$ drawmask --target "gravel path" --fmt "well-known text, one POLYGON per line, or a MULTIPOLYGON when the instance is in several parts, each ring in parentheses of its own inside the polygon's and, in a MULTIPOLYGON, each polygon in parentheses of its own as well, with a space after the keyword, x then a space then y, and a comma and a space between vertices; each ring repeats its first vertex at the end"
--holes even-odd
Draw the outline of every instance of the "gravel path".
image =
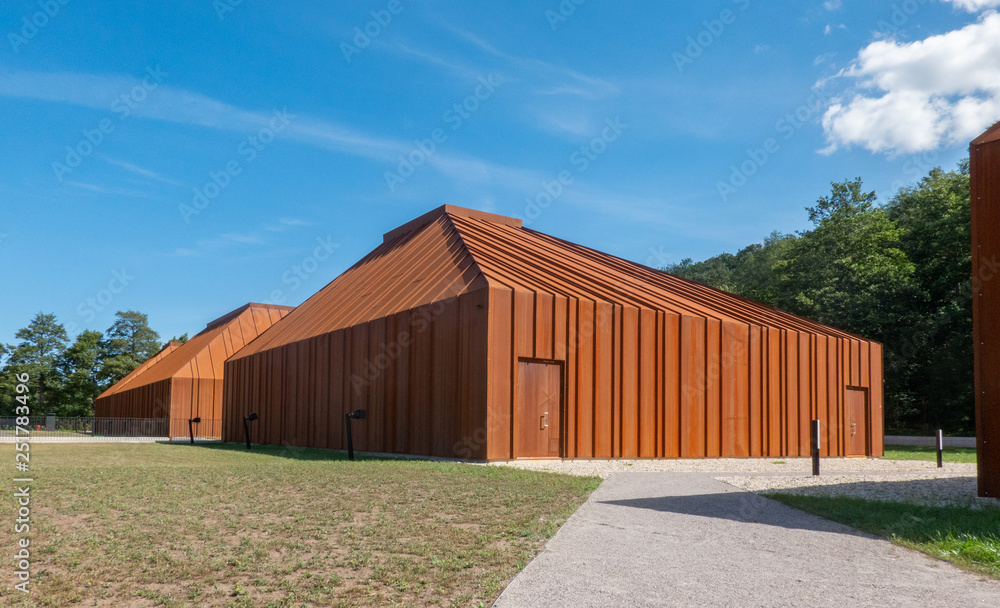
POLYGON ((1000 606, 1000 583, 836 523, 797 510, 715 480, 711 474, 638 472, 611 475, 561 528, 542 553, 516 577, 494 605, 501 608, 571 607, 780 606, 842 607, 847 606, 922 607, 1000 606))
POLYGON ((761 459, 675 459, 653 460, 541 460, 513 461, 490 464, 576 475, 596 476, 606 479, 615 473, 664 472, 683 472, 712 473, 714 478, 741 489, 754 492, 782 491, 816 495, 846 495, 878 500, 909 501, 935 505, 956 504, 978 508, 986 504, 1000 505, 1000 501, 976 498, 976 465, 969 463, 947 463, 939 470, 935 462, 912 460, 860 459, 824 459, 821 463, 821 477, 811 476, 811 460, 806 458, 789 458, 783 460, 761 459))
MULTIPOLYGON (((577 475, 590 475, 605 478, 616 472, 682 472, 784 474, 811 474, 812 467, 811 460, 807 458, 765 459, 734 458, 714 459, 596 460, 524 460, 488 463, 494 465, 577 475)), ((920 473, 937 476, 976 476, 976 465, 967 463, 945 463, 944 469, 937 469, 935 462, 911 460, 857 459, 830 458, 821 460, 821 473, 882 474, 907 474, 920 473)))

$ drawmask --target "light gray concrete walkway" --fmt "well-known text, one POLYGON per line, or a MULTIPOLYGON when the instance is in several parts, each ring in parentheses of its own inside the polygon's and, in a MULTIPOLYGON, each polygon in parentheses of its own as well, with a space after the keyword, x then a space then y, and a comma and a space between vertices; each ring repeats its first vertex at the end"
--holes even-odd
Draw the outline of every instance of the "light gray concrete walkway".
POLYGON ((806 607, 909 606, 1000 607, 1000 583, 830 521, 807 514, 715 480, 706 473, 619 473, 612 475, 566 523, 537 558, 509 585, 494 606, 504 608, 666 606, 801 606, 806 607))

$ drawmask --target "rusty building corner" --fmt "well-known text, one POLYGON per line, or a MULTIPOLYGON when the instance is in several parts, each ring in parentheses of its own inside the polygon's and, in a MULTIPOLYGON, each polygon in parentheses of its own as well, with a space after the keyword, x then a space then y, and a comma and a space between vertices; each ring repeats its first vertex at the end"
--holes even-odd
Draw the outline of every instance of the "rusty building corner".
POLYGON ((981 497, 1000 498, 1000 313, 1000 212, 1000 123, 997 123, 970 143, 973 313, 974 328, 976 428, 977 442, 978 492, 981 497))

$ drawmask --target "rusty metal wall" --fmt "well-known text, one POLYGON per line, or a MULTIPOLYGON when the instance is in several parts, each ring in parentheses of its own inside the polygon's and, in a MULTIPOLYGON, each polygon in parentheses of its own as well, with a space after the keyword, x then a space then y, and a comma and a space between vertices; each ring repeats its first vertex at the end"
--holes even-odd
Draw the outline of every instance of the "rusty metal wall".
POLYGON ((554 360, 566 362, 563 455, 569 458, 745 457, 809 456, 809 420, 818 418, 822 423, 821 455, 843 456, 847 437, 844 403, 846 387, 864 387, 869 394, 867 454, 882 456, 882 352, 879 344, 857 339, 831 337, 533 292, 491 289, 490 326, 489 459, 516 459, 518 406, 514 392, 516 363, 521 358, 554 360))
POLYGON ((970 148, 972 240, 972 267, 975 366, 977 455, 978 469, 978 492, 981 497, 1000 497, 1000 313, 1000 282, 997 275, 1000 270, 1000 125, 996 125, 974 141, 970 148))
MULTIPOLYGON (((205 421, 222 419, 222 377, 226 360, 289 313, 292 307, 249 304, 211 322, 204 330, 183 344, 171 343, 155 356, 99 396, 95 402, 95 415, 101 417, 144 418, 171 418, 171 435, 186 435, 188 431, 186 422, 189 418, 200 417, 205 421)), ((213 427, 212 436, 220 437, 220 430, 213 427)))
POLYGON ((486 352, 488 291, 484 289, 233 359, 225 365, 223 441, 243 441, 242 418, 254 411, 260 419, 252 423, 252 442, 288 446, 347 449, 343 415, 359 407, 367 410, 367 419, 352 421, 354 448, 361 451, 485 459, 486 352))

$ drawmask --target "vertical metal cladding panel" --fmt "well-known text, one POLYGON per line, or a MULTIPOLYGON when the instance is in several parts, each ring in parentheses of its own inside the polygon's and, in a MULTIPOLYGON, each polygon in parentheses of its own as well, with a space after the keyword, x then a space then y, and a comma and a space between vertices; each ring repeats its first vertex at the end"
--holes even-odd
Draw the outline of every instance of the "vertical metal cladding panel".
POLYGON ((367 419, 357 425, 359 433, 365 436, 368 451, 377 452, 385 452, 384 435, 384 426, 387 416, 385 399, 385 386, 389 378, 384 376, 388 364, 386 352, 386 319, 382 317, 365 324, 367 328, 367 343, 364 374, 361 378, 367 388, 362 408, 366 409, 367 419))
MULTIPOLYGON (((580 302, 576 299, 561 298, 556 302, 563 301, 557 306, 564 306, 566 311, 562 352, 557 351, 556 356, 563 354, 566 361, 566 392, 563 418, 565 443, 563 448, 565 457, 574 457, 578 452, 577 446, 578 432, 577 425, 579 401, 578 384, 579 380, 578 347, 579 341, 578 330, 578 306, 580 302)), ((559 332, 557 327, 557 337, 559 332)))
POLYGON ((457 404, 461 418, 460 437, 453 438, 452 453, 463 458, 485 459, 487 455, 488 361, 489 354, 488 339, 490 290, 485 289, 459 296, 460 319, 458 325, 461 329, 458 378, 460 393, 457 404))
POLYGON ((820 454, 824 457, 829 457, 829 440, 830 426, 827 357, 827 338, 823 336, 816 336, 814 344, 814 363, 812 370, 815 380, 814 392, 815 406, 815 416, 821 423, 820 435, 820 454))
POLYGON ((431 363, 433 359, 433 334, 428 329, 426 322, 418 312, 412 312, 411 323, 414 323, 414 339, 410 359, 412 372, 409 385, 411 393, 410 453, 421 455, 430 455, 432 447, 431 426, 432 422, 430 414, 432 410, 432 373, 431 363))
POLYGON ((487 411, 487 458, 493 460, 513 459, 512 444, 512 430, 513 374, 512 363, 514 359, 513 348, 513 317, 514 307, 512 290, 492 288, 489 290, 489 405, 487 411))
POLYGON ((315 338, 312 352, 315 359, 315 386, 313 396, 313 405, 315 409, 315 421, 312 436, 313 440, 312 445, 319 447, 325 447, 329 445, 329 418, 331 414, 330 389, 330 337, 328 333, 315 338))
POLYGON ((596 319, 595 302, 588 300, 578 300, 577 327, 577 397, 575 407, 577 433, 575 443, 576 447, 575 458, 591 458, 594 454, 596 433, 595 428, 596 404, 595 392, 596 368, 595 346, 596 342, 596 319))
POLYGON ((621 429, 621 456, 627 458, 636 458, 638 454, 639 422, 638 411, 639 357, 639 310, 632 307, 623 307, 622 312, 622 330, 620 354, 621 361, 619 374, 621 389, 620 393, 621 429))
POLYGON ((783 335, 780 329, 768 328, 766 334, 766 349, 767 399, 766 403, 767 413, 767 453, 772 456, 780 456, 784 454, 782 437, 783 437, 784 420, 782 404, 784 388, 782 380, 783 376, 782 372, 784 361, 782 354, 783 335))
POLYGON ((705 382, 706 346, 705 342, 706 328, 705 319, 685 315, 681 317, 681 355, 680 364, 681 374, 680 409, 681 457, 702 457, 706 456, 705 445, 705 382))
POLYGON ((458 323, 459 319, 459 308, 455 298, 433 304, 432 337, 432 367, 431 414, 432 454, 455 456, 453 447, 455 442, 460 439, 460 419, 459 402, 460 390, 458 377, 460 346, 458 323))
POLYGON ((622 307, 617 304, 612 304, 612 322, 613 330, 611 340, 611 372, 610 376, 611 390, 611 457, 621 458, 622 454, 622 356, 623 330, 623 322, 622 307))
POLYGON ((764 435, 764 429, 766 422, 764 407, 766 402, 764 398, 765 376, 766 371, 762 364, 766 358, 766 352, 763 345, 761 327, 756 325, 749 325, 748 353, 749 363, 749 431, 750 435, 749 452, 750 457, 759 457, 763 455, 764 435))
POLYGON ((637 344, 639 363, 639 384, 638 388, 639 410, 638 420, 639 434, 638 456, 645 458, 659 456, 657 430, 660 426, 658 416, 658 360, 660 355, 657 315, 655 311, 643 308, 640 312, 639 327, 639 339, 637 344))
POLYGON ((551 294, 543 293, 535 293, 534 332, 534 356, 543 359, 552 359, 554 355, 554 299, 551 294))
POLYGON ((720 320, 708 319, 706 327, 706 373, 703 380, 706 400, 705 419, 705 438, 706 444, 705 453, 707 457, 721 457, 722 407, 720 384, 722 360, 722 332, 720 320))
POLYGON ((881 344, 871 342, 871 359, 870 400, 872 416, 871 456, 880 457, 884 455, 884 400, 883 367, 883 348, 881 344))
POLYGON ((798 352, 798 332, 788 331, 784 333, 785 363, 783 371, 785 376, 785 388, 784 413, 785 417, 784 442, 785 446, 784 455, 793 456, 799 455, 799 367, 799 360, 801 353, 798 352))
POLYGON ((661 363, 663 406, 662 418, 663 422, 664 449, 663 456, 670 457, 680 457, 683 428, 681 418, 681 398, 683 387, 681 372, 681 316, 673 313, 662 314, 663 323, 661 332, 663 349, 663 355, 661 363))
POLYGON ((719 377, 721 408, 721 456, 726 457, 746 457, 750 455, 751 434, 750 429, 750 394, 749 390, 750 352, 750 329, 748 325, 726 322, 722 326, 721 340, 722 350, 720 373, 719 377))
POLYGON ((614 311, 611 303, 597 302, 595 308, 594 381, 594 418, 593 422, 594 442, 594 458, 613 458, 613 409, 615 404, 613 375, 614 331, 614 311))
POLYGON ((798 434, 799 456, 808 457, 811 449, 810 434, 810 422, 813 418, 815 413, 813 360, 812 335, 805 333, 799 333, 798 340, 798 350, 800 354, 798 371, 799 375, 799 421, 798 434))

